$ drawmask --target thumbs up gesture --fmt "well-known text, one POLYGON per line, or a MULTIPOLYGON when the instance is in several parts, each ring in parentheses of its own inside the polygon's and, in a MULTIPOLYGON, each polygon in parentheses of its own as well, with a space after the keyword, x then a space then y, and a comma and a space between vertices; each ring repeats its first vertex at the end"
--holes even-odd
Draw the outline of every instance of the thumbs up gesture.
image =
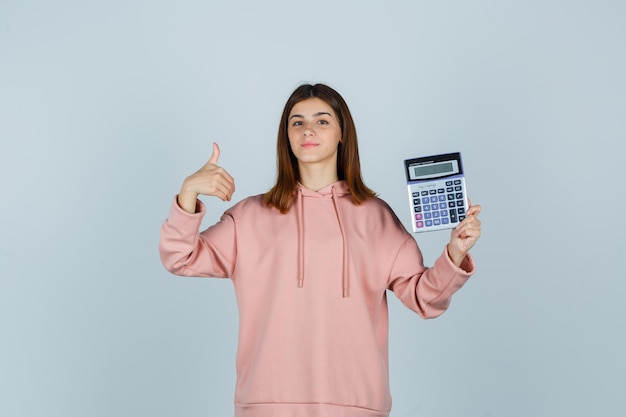
POLYGON ((217 144, 214 142, 212 154, 207 163, 194 173, 185 179, 181 188, 178 198, 178 204, 184 210, 190 213, 194 213, 196 209, 196 200, 199 195, 215 196, 224 201, 230 201, 235 189, 234 180, 229 173, 218 165, 220 150, 217 144))

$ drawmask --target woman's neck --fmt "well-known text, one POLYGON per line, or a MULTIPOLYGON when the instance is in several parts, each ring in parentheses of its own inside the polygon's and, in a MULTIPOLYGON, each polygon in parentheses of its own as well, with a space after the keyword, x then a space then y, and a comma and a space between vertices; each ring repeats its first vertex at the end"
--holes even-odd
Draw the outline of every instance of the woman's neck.
POLYGON ((332 169, 311 165, 313 164, 299 164, 300 179, 300 183, 305 187, 313 191, 317 191, 339 180, 335 165, 332 169))

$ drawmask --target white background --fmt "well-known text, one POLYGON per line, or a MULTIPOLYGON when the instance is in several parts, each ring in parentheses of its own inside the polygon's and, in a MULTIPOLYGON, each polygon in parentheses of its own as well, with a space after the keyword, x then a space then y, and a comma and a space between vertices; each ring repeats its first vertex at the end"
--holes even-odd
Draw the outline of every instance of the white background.
MULTIPOLYGON (((237 310, 230 281, 173 277, 162 268, 157 251, 160 226, 183 179, 209 159, 213 140, 222 146, 221 164, 237 179, 235 200, 267 191, 274 181, 276 133, 282 105, 301 82, 324 82, 337 89, 347 100, 357 124, 364 178, 410 227, 403 159, 457 150, 463 154, 470 199, 482 205, 483 236, 473 251, 479 270, 454 299, 450 310, 437 320, 423 321, 391 296, 390 350, 393 417, 504 416, 621 416, 626 408, 625 312, 624 143, 626 136, 626 4, 622 1, 314 1, 55 1, 1 0, 0 19, 0 416, 89 416, 232 416, 237 325, 237 310)), ((415 235, 429 264, 442 252, 448 232, 415 235)), ((207 225, 213 223, 230 204, 208 199, 207 225)))

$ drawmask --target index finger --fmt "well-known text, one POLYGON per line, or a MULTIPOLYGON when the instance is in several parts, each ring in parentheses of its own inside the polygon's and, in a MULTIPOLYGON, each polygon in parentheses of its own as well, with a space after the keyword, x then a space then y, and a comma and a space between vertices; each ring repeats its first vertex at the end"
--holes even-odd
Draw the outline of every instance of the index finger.
POLYGON ((468 216, 476 216, 481 212, 482 208, 480 205, 470 205, 470 206, 466 214, 468 216))

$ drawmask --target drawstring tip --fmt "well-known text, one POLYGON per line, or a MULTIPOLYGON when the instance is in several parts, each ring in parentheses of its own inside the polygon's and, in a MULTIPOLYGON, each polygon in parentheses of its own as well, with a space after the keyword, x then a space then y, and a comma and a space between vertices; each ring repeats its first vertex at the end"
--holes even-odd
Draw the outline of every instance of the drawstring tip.
POLYGON ((348 297, 348 289, 346 288, 344 289, 343 290, 343 296, 344 298, 348 297))
POLYGON ((298 283, 298 287, 301 288, 303 287, 303 279, 299 279, 298 283))

